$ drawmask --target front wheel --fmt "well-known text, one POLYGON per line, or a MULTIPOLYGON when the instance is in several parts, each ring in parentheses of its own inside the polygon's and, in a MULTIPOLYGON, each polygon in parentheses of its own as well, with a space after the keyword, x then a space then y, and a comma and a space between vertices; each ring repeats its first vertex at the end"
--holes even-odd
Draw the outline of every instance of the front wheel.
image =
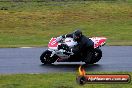
POLYGON ((51 51, 47 50, 43 52, 40 57, 40 61, 44 64, 50 64, 54 63, 57 59, 57 56, 50 57, 52 53, 51 51))

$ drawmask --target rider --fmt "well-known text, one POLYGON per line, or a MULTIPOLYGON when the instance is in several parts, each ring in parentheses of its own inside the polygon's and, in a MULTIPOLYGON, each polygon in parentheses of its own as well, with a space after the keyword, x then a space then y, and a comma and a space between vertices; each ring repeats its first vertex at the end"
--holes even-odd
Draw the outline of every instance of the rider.
POLYGON ((57 41, 59 41, 64 38, 69 37, 73 38, 73 40, 77 42, 77 45, 75 46, 71 49, 69 50, 71 51, 76 55, 81 53, 82 52, 87 52, 88 50, 92 51, 94 48, 94 42, 90 39, 82 34, 81 30, 78 29, 73 32, 74 33, 63 35, 57 38, 57 41))

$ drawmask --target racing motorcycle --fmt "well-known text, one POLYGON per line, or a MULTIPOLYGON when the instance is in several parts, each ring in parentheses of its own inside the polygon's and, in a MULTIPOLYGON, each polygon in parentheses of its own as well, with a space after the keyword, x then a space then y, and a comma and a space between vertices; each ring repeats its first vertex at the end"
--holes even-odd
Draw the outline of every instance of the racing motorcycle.
POLYGON ((73 38, 68 37, 64 39, 63 39, 59 42, 58 43, 57 38, 51 38, 51 40, 50 40, 48 45, 48 49, 43 52, 40 57, 40 61, 44 64, 51 64, 55 62, 85 62, 87 64, 93 64, 97 62, 101 59, 102 55, 102 52, 100 48, 101 46, 105 45, 106 41, 107 38, 103 37, 92 37, 88 39, 91 39, 94 43, 94 48, 93 52, 90 52, 88 49, 88 52, 81 52, 80 54, 76 55, 71 51, 70 52, 69 48, 72 48, 76 46, 77 44, 78 43, 74 41, 73 38), (83 53, 86 53, 86 55, 83 55, 83 53))

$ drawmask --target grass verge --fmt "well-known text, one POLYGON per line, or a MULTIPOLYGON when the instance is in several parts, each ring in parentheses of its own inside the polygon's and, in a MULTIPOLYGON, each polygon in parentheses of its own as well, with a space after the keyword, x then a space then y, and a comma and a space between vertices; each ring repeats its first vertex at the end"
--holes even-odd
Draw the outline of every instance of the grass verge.
MULTIPOLYGON (((69 72, 71 73, 57 73, 41 74, 20 74, 4 75, 0 75, 0 88, 83 88, 81 87, 86 88, 131 88, 132 83, 126 84, 86 84, 82 86, 76 83, 76 81, 77 73, 73 73, 69 72)), ((94 74, 130 74, 132 77, 132 72, 94 72, 94 74)), ((93 72, 88 72, 88 74, 93 74, 93 72)))
POLYGON ((107 40, 108 45, 132 45, 132 4, 129 0, 125 2, 118 0, 116 1, 96 1, 92 2, 86 1, 82 1, 60 2, 0 2, 0 47, 8 47, 29 46, 47 46, 47 44, 51 37, 56 36, 58 36, 62 34, 69 33, 78 28, 82 29, 83 33, 87 36, 91 37, 92 36, 103 36, 108 38, 108 42, 107 40))

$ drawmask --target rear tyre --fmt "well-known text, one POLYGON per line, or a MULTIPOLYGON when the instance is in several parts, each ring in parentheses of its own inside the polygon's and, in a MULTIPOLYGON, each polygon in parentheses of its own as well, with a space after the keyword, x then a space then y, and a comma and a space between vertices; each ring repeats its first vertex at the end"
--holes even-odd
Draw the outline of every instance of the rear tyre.
POLYGON ((101 49, 97 48, 94 50, 94 54, 93 57, 90 62, 90 64, 93 64, 97 62, 101 59, 102 55, 102 53, 101 49))
MULTIPOLYGON (((89 61, 85 62, 86 64, 93 64, 99 61, 101 59, 102 56, 102 52, 101 49, 98 48, 94 49, 94 53, 91 54, 90 56, 90 58, 88 57, 87 58, 89 58, 89 61), (92 58, 91 58, 92 57, 92 58)), ((89 56, 89 55, 88 56, 89 56)))
POLYGON ((43 52, 40 57, 40 61, 44 64, 51 64, 55 62, 56 61, 58 57, 54 55, 53 57, 50 57, 52 53, 51 51, 47 50, 43 52))

